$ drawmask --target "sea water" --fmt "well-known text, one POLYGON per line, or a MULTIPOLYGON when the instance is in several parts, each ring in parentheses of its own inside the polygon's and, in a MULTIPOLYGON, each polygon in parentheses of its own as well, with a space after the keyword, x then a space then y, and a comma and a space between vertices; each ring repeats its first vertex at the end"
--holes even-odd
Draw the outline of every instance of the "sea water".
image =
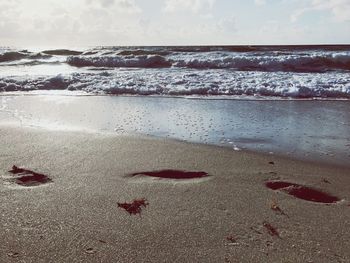
POLYGON ((188 47, 99 47, 77 50, 48 50, 34 51, 22 49, 0 48, 0 91, 57 90, 83 91, 93 94, 187 96, 225 96, 242 95, 281 98, 350 98, 350 46, 198 46, 188 47))
POLYGON ((29 50, 9 48, 0 48, 0 123, 15 123, 19 125, 58 129, 86 130, 122 134, 140 134, 177 139, 185 141, 220 145, 237 151, 245 149, 338 165, 349 166, 350 158, 350 46, 208 46, 204 47, 100 47, 72 50, 29 50))

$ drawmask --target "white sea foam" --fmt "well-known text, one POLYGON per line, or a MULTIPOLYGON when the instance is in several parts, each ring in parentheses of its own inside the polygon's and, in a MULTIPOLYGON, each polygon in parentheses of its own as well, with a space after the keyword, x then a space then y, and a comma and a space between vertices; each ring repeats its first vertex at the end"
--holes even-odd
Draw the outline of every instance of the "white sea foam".
POLYGON ((21 76, 0 78, 0 90, 5 91, 38 90, 63 89, 84 91, 89 93, 106 94, 160 95, 180 96, 189 95, 250 95, 271 96, 305 98, 320 97, 341 98, 350 98, 350 74, 346 73, 301 73, 279 72, 240 71, 214 70, 203 70, 199 71, 184 69, 180 71, 176 69, 170 69, 165 71, 160 69, 147 70, 119 71, 105 71, 93 73, 76 73, 65 75, 61 75, 46 77, 42 76, 34 77, 21 76))
POLYGON ((93 93, 116 94, 153 95, 182 96, 201 95, 207 96, 216 95, 251 95, 304 98, 320 97, 329 98, 350 98, 350 46, 341 46, 253 47, 248 46, 236 47, 225 46, 219 47, 209 47, 101 47, 83 51, 67 50, 61 50, 31 51, 6 48, 0 48, 0 91, 55 90, 78 90, 93 93))

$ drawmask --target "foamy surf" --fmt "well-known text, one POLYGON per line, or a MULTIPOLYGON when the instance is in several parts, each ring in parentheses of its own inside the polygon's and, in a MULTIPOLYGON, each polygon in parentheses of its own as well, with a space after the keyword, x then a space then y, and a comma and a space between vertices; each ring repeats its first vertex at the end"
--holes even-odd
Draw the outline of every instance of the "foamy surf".
POLYGON ((191 96, 235 96, 239 95, 252 96, 304 98, 350 98, 350 46, 208 46, 202 47, 101 47, 84 50, 73 50, 61 49, 37 51, 19 50, 7 48, 0 48, 0 91, 4 92, 42 90, 69 90, 80 91, 96 94, 132 95, 191 96))

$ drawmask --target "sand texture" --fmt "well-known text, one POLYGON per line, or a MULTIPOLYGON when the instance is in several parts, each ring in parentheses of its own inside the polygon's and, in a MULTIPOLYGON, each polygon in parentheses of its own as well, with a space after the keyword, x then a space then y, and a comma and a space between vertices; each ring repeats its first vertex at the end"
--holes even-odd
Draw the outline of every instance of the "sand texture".
POLYGON ((153 138, 118 136, 107 134, 62 132, 0 126, 0 226, 0 262, 350 262, 350 169, 331 167, 320 164, 295 161, 271 155, 265 155, 222 148, 153 138), (322 203, 303 200, 292 195, 299 187, 270 190, 265 184, 269 181, 286 182, 316 189, 340 199, 334 203, 322 203), (161 178, 167 175, 171 178, 161 178))

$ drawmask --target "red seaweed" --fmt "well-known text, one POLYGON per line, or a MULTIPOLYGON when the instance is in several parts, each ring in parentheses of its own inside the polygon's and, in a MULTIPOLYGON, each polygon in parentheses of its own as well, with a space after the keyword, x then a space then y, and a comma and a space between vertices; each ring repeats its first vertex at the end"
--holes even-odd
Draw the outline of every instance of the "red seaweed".
POLYGON ((9 170, 9 172, 15 175, 18 175, 15 182, 20 185, 28 187, 29 186, 36 186, 42 184, 48 183, 52 181, 47 175, 42 174, 26 169, 17 167, 16 165, 12 165, 12 170, 9 170))
POLYGON ((131 203, 116 203, 119 205, 117 206, 124 209, 131 215, 133 215, 140 214, 142 210, 142 207, 147 207, 145 206, 149 205, 149 204, 145 198, 141 198, 143 199, 136 199, 131 203))
POLYGON ((263 225, 267 230, 268 232, 271 236, 275 236, 280 237, 278 232, 276 228, 271 225, 271 224, 265 221, 264 220, 263 225))

